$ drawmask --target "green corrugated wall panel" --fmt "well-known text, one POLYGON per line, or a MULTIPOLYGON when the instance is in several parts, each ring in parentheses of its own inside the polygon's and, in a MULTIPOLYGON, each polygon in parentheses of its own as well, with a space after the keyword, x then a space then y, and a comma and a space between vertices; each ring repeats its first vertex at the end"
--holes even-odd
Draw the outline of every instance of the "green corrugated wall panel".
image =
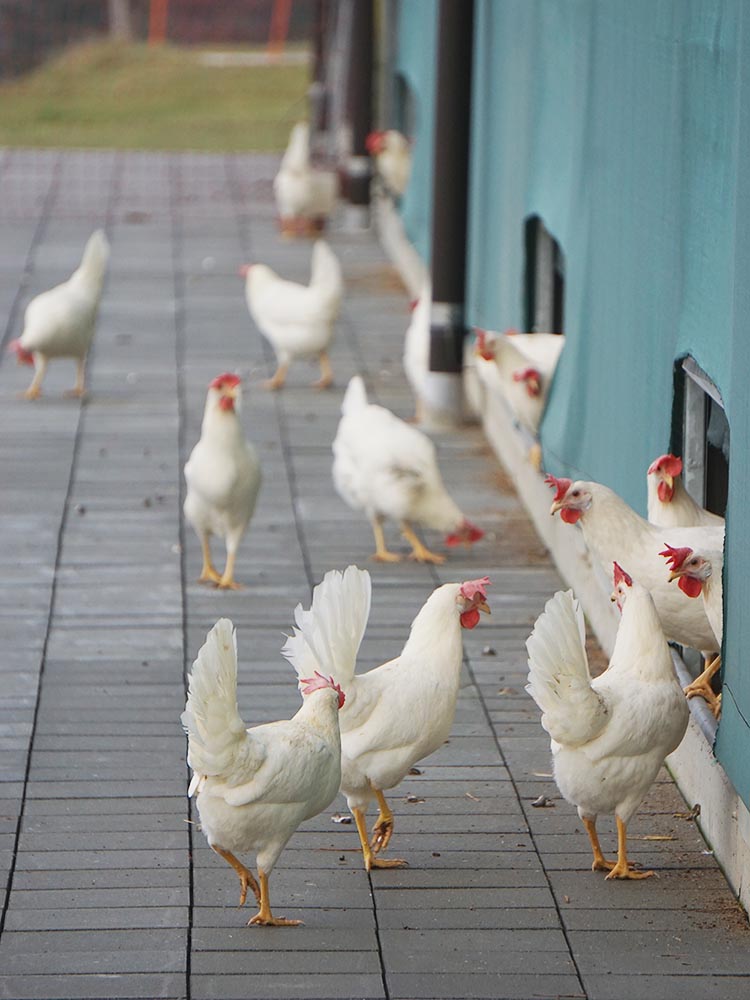
POLYGON ((406 79, 415 103, 415 128, 411 180, 402 200, 401 215, 407 234, 426 264, 430 259, 434 124, 436 76, 437 20, 438 0, 402 0, 398 5, 397 32, 397 46, 394 69, 406 79))
POLYGON ((502 0, 476 0, 468 313, 470 322, 497 330, 523 322, 523 230, 526 217, 538 213, 565 251, 566 342, 542 428, 545 464, 550 471, 601 480, 645 514, 645 468, 669 444, 674 360, 690 353, 720 388, 726 404, 732 435, 729 520, 726 685, 733 704, 721 723, 717 752, 746 801, 750 801, 750 666, 742 663, 742 650, 750 645, 750 604, 746 598, 748 516, 744 514, 750 483, 748 456, 750 337, 743 328, 750 317, 750 301, 735 309, 734 284, 747 285, 750 243, 736 226, 737 202, 750 204, 744 190, 750 183, 750 99, 741 100, 750 50, 743 0, 502 0))

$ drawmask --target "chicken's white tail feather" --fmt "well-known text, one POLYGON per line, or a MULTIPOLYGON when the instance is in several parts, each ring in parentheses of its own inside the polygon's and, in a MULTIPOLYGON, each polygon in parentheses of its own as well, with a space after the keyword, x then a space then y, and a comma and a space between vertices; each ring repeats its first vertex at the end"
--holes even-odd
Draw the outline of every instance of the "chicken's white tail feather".
POLYGON ((607 721, 608 710, 600 696, 592 689, 585 644, 585 622, 579 603, 574 597, 572 591, 559 591, 547 602, 544 612, 540 615, 527 642, 529 681, 526 688, 543 713, 542 724, 554 741, 566 746, 581 745, 596 737, 607 721))
POLYGON ((81 262, 80 269, 93 278, 100 281, 106 269, 110 253, 110 245, 103 230, 97 229, 89 238, 86 244, 81 262))
POLYGON ((309 125, 305 122, 298 122, 293 126, 284 155, 282 159, 281 168, 289 170, 302 170, 307 168, 309 163, 309 125))
POLYGON ((333 677, 346 693, 347 686, 354 677, 357 656, 369 616, 371 600, 371 580, 368 572, 351 565, 343 573, 337 570, 329 571, 314 589, 311 607, 305 611, 300 604, 295 610, 296 626, 282 649, 282 653, 292 664, 300 679, 311 676, 315 670, 333 677))
POLYGON ((189 679, 189 690, 186 708, 180 719, 188 735, 189 743, 188 762, 197 775, 218 775, 228 772, 238 749, 245 741, 245 725, 239 714, 237 704, 237 661, 236 638, 232 621, 221 618, 210 631, 194 663, 189 679))
POLYGON ((314 244, 312 254, 310 288, 314 287, 331 299, 341 298, 343 284, 340 263, 327 242, 320 238, 314 244))
POLYGON ((355 375, 350 380, 341 406, 342 414, 347 415, 362 409, 368 405, 367 394, 363 380, 360 375, 355 375))

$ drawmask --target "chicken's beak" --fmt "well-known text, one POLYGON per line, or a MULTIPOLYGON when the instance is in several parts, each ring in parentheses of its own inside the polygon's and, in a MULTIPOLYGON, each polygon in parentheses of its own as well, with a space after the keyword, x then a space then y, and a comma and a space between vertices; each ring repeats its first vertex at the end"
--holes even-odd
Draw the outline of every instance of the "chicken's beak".
POLYGON ((662 473, 662 480, 667 486, 669 490, 673 490, 674 479, 672 476, 666 473, 662 473))
POLYGON ((562 500, 554 500, 550 508, 550 515, 553 515, 563 508, 564 504, 562 500))
POLYGON ((682 573, 678 570, 672 570, 669 574, 668 581, 670 583, 682 576, 682 573))
POLYGON ((491 614, 491 610, 489 606, 485 600, 480 603, 475 605, 477 609, 484 612, 489 615, 491 614))
POLYGON ((239 394, 239 390, 237 386, 226 386, 222 391, 223 396, 232 400, 236 400, 239 394))

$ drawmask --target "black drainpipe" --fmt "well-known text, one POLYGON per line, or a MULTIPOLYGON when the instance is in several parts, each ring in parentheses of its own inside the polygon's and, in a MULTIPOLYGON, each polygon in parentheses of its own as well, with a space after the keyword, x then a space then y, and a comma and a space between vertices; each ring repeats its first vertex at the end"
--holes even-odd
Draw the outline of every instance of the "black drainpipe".
POLYGON ((370 185, 372 171, 370 158, 365 145, 367 136, 372 129, 373 113, 373 63, 374 27, 373 0, 350 0, 352 21, 349 51, 348 94, 349 121, 351 129, 351 154, 346 164, 345 194, 350 205, 359 210, 359 220, 351 219, 366 227, 369 221, 370 185))
POLYGON ((463 407, 461 378, 464 339, 466 331, 464 314, 466 267, 470 120, 474 5, 473 0, 439 0, 438 49, 432 216, 431 266, 432 296, 429 368, 425 406, 428 416, 433 422, 458 423, 462 418, 463 407))

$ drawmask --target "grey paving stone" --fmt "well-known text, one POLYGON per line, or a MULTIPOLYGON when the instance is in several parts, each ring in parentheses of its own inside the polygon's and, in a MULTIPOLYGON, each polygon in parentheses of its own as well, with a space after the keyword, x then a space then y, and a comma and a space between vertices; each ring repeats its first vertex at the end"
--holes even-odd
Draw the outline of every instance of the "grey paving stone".
POLYGON ((364 974, 345 975, 325 974, 303 974, 274 975, 258 975, 192 976, 192 997, 196 1000, 215 1000, 219 996, 227 1000, 276 1000, 283 997, 292 1000, 312 1000, 317 997, 329 1000, 350 1000, 355 996, 360 1000, 381 1000, 384 996, 381 976, 364 974))

